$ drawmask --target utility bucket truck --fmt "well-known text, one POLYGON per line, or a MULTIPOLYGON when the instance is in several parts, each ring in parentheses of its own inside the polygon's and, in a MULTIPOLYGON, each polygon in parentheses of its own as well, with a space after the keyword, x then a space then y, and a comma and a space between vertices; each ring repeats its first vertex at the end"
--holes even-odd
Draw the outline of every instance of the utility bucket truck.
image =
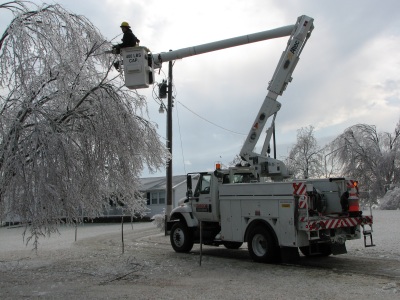
POLYGON ((357 182, 344 178, 297 180, 282 182, 266 182, 261 179, 254 167, 233 167, 226 169, 217 169, 213 172, 204 172, 196 174, 189 174, 187 178, 188 196, 172 212, 168 226, 171 231, 170 238, 172 246, 176 252, 189 252, 195 243, 199 243, 200 237, 204 245, 223 245, 229 249, 238 249, 246 241, 252 259, 259 262, 280 262, 282 252, 287 257, 292 258, 298 256, 298 248, 306 256, 312 255, 323 256, 346 253, 345 241, 361 238, 361 232, 372 239, 371 232, 364 227, 372 225, 372 216, 364 216, 359 212, 357 182), (342 212, 340 198, 345 192, 349 192, 351 205, 347 212, 342 212), (197 183, 192 191, 192 183, 195 179, 197 183))
POLYGON ((345 241, 359 239, 364 234, 364 246, 373 246, 372 235, 372 216, 363 215, 359 208, 358 181, 348 178, 289 180, 290 174, 283 162, 269 156, 268 150, 276 115, 281 106, 277 100, 292 79, 292 73, 298 63, 300 55, 314 27, 312 18, 303 15, 298 18, 295 24, 271 30, 211 43, 153 55, 137 48, 135 56, 127 52, 130 57, 126 57, 125 78, 133 73, 136 77, 145 76, 140 80, 126 80, 131 88, 140 88, 148 85, 149 72, 164 62, 226 48, 278 37, 289 36, 286 48, 282 54, 268 87, 268 92, 252 125, 240 153, 241 158, 247 162, 246 166, 239 166, 222 169, 218 164, 213 172, 201 172, 187 175, 187 197, 181 200, 179 206, 172 210, 167 224, 173 249, 178 252, 189 252, 195 243, 202 243, 208 245, 223 245, 230 249, 236 249, 246 242, 251 256, 257 262, 278 262, 283 255, 298 255, 298 248, 305 256, 314 255, 323 256, 346 253, 345 241), (255 147, 268 120, 271 126, 266 130, 266 136, 261 152, 257 154, 255 147))

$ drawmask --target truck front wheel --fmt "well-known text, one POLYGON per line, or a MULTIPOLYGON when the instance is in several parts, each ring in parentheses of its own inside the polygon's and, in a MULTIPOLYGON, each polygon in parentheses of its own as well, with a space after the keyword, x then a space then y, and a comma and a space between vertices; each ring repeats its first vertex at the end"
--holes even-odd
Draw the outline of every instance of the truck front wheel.
POLYGON ((257 226, 253 228, 249 233, 247 241, 249 253, 253 260, 257 262, 270 263, 278 262, 279 258, 279 249, 271 234, 268 229, 263 226, 257 226))
POLYGON ((176 252, 188 252, 192 249, 194 242, 194 240, 193 235, 191 231, 187 226, 187 225, 182 222, 177 222, 172 226, 170 234, 170 241, 173 248, 176 252))

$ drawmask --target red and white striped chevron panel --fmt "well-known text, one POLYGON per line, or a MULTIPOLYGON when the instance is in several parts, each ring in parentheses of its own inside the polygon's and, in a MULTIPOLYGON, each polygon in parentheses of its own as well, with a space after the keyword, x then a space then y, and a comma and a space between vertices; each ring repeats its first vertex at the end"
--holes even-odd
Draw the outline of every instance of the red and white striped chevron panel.
POLYGON ((307 198, 309 197, 307 197, 303 195, 303 196, 300 197, 299 200, 298 208, 301 209, 307 209, 307 198))
POLYGON ((292 193, 295 195, 306 195, 306 183, 304 182, 299 182, 297 183, 293 183, 294 192, 292 193))
POLYGON ((344 218, 339 218, 316 220, 307 221, 307 217, 301 217, 299 222, 307 222, 305 229, 312 231, 323 229, 332 229, 348 227, 353 227, 359 225, 368 225, 373 223, 372 216, 364 216, 362 217, 358 217, 350 218, 352 217, 344 218))

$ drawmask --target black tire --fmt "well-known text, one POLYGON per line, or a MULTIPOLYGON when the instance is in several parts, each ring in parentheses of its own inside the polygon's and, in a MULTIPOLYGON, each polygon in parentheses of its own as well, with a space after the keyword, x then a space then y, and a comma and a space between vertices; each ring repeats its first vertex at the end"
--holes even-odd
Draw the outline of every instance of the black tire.
POLYGON ((224 247, 228 249, 235 249, 235 250, 240 248, 241 247, 243 243, 241 242, 232 242, 226 241, 228 242, 223 242, 224 247))
POLYGON ((318 247, 318 252, 314 253, 310 253, 310 248, 309 246, 299 247, 300 250, 303 255, 307 257, 326 257, 332 254, 332 249, 331 251, 330 245, 325 243, 326 244, 319 244, 318 247))
POLYGON ((266 227, 262 226, 256 226, 250 230, 247 241, 248 245, 248 248, 250 255, 254 261, 258 262, 269 263, 274 263, 279 262, 280 257, 279 253, 279 248, 276 242, 270 232, 266 227))
POLYGON ((176 252, 188 252, 192 249, 194 242, 194 238, 192 232, 187 226, 187 225, 182 222, 177 222, 172 226, 170 234, 170 241, 173 248, 176 252))

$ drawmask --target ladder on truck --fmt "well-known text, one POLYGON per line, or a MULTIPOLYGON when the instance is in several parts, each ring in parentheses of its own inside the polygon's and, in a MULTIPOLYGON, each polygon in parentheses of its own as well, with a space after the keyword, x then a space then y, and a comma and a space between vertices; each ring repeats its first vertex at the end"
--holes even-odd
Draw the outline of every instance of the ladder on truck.
POLYGON ((372 224, 363 224, 362 227, 363 228, 364 244, 365 247, 372 247, 376 246, 373 242, 372 233, 373 231, 372 224), (369 235, 369 242, 367 245, 367 238, 369 235), (366 226, 369 226, 369 229, 366 228, 366 226))
MULTIPOLYGON (((363 228, 364 244, 365 247, 373 247, 376 245, 373 243, 372 232, 373 232, 372 223, 364 222, 363 221, 362 228, 363 228), (367 244, 367 238, 369 235, 369 244, 367 244), (365 227, 365 226, 369 226, 369 229, 365 227)), ((370 205, 370 214, 371 218, 373 217, 372 214, 372 208, 370 205)))

